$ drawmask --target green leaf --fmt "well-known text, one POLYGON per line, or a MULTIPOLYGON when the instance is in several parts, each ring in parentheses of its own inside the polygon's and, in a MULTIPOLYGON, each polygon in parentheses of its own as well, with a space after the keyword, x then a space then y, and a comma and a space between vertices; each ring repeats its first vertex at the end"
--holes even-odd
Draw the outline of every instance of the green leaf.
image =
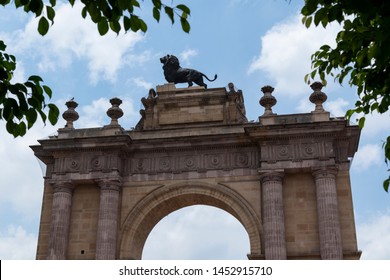
POLYGON ((159 10, 160 10, 162 5, 161 0, 152 0, 154 7, 155 7, 159 10))
POLYGON ((309 28, 312 22, 312 17, 310 16, 306 18, 305 24, 306 28, 309 28))
POLYGON ((365 123, 365 117, 363 117, 359 119, 358 127, 359 126, 361 128, 363 128, 365 123))
POLYGON ((36 16, 39 16, 41 14, 43 7, 43 1, 41 0, 31 0, 27 8, 28 10, 36 14, 36 16))
POLYGON ((322 8, 320 9, 315 13, 314 18, 314 23, 317 27, 318 25, 326 16, 327 19, 327 10, 326 8, 322 8))
POLYGON ((20 122, 18 126, 19 127, 18 130, 18 135, 16 136, 24 136, 26 133, 26 124, 24 122, 20 122))
MULTIPOLYGON (((50 3, 52 7, 56 6, 56 0, 50 0, 50 3)), ((69 0, 69 2, 73 7, 74 3, 75 0, 69 0)))
POLYGON ((182 12, 183 10, 183 13, 190 15, 190 10, 186 5, 180 4, 176 6, 176 8, 181 10, 182 12))
POLYGON ((46 6, 46 10, 48 19, 52 22, 53 25, 54 22, 55 12, 53 8, 49 6, 46 6))
POLYGON ((174 21, 174 12, 172 8, 168 6, 165 6, 165 12, 168 16, 170 19, 173 25, 174 21))
POLYGON ((26 117, 28 124, 28 129, 29 129, 33 126, 37 119, 37 111, 36 113, 35 109, 31 108, 26 112, 26 117))
POLYGON ((45 114, 42 110, 37 110, 37 111, 39 114, 43 122, 46 123, 47 116, 45 114))
POLYGON ((305 4, 301 11, 302 14, 306 16, 308 16, 312 14, 317 8, 318 0, 306 0, 305 4))
POLYGON ((185 18, 181 17, 180 20, 182 28, 184 32, 189 33, 190 29, 190 24, 188 22, 185 18))
POLYGON ((160 19, 160 10, 158 8, 154 7, 153 10, 153 16, 158 23, 160 19))
POLYGON ((147 30, 147 26, 145 22, 141 19, 139 19, 139 22, 141 31, 145 33, 147 30))
POLYGON ((12 120, 14 116, 13 113, 11 104, 8 103, 8 99, 5 99, 4 102, 4 106, 2 114, 2 118, 7 121, 8 121, 12 120))
POLYGON ((84 19, 85 19, 87 15, 87 7, 86 6, 82 9, 81 14, 84 19))
POLYGON ((131 2, 132 6, 137 7, 139 8, 140 6, 139 2, 136 0, 131 0, 131 2))
POLYGON ((125 16, 124 15, 123 22, 125 31, 128 31, 131 27, 131 21, 129 17, 125 16))
POLYGON ((48 103, 49 111, 48 118, 51 124, 54 125, 57 123, 59 116, 59 109, 54 104, 50 103, 49 105, 48 103))
POLYGON ((126 9, 129 2, 128 0, 118 0, 118 5, 119 9, 123 10, 127 10, 126 9))
POLYGON ((90 1, 88 5, 88 13, 90 14, 91 18, 94 23, 98 23, 100 21, 101 17, 101 12, 98 7, 96 3, 94 1, 90 1))
POLYGON ((36 83, 43 82, 43 80, 40 76, 34 75, 33 75, 29 77, 28 80, 33 81, 36 83))
POLYGON ((6 125, 6 129, 8 133, 13 135, 15 137, 19 136, 18 135, 18 134, 15 127, 15 123, 11 120, 10 120, 8 121, 7 121, 6 125))
POLYGON ((43 37, 48 32, 49 28, 49 23, 45 17, 43 16, 42 16, 39 21, 38 25, 38 29, 39 35, 40 33, 43 37))
POLYGON ((121 27, 118 21, 110 21, 109 25, 111 29, 112 30, 116 33, 119 34, 121 27))
POLYGON ((50 98, 52 98, 52 92, 51 88, 45 85, 43 85, 43 88, 45 92, 48 96, 50 98))
POLYGON ((105 17, 101 17, 100 21, 98 23, 98 29, 99 33, 101 36, 105 35, 108 31, 109 30, 109 26, 106 18, 105 17))
POLYGON ((139 18, 137 16, 133 15, 129 20, 131 30, 134 32, 137 32, 140 28, 140 23, 141 25, 139 18))

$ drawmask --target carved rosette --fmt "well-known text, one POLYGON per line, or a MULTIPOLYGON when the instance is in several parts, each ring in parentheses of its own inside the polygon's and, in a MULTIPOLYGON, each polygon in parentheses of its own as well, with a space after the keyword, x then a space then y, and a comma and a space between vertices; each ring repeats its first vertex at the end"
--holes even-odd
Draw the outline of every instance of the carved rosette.
POLYGON ((112 105, 112 107, 108 109, 107 114, 111 119, 111 121, 110 125, 119 126, 118 119, 123 116, 123 110, 120 108, 119 107, 120 104, 122 104, 122 100, 118 98, 113 98, 109 100, 112 105))
POLYGON ((79 115, 75 110, 76 107, 77 109, 78 103, 72 100, 70 100, 65 103, 68 109, 64 112, 62 116, 66 122, 65 129, 74 129, 73 122, 79 119, 79 115))
POLYGON ((172 167, 171 159, 168 157, 164 157, 159 160, 159 169, 160 171, 165 172, 171 171, 172 167))
POLYGON ((75 171, 79 171, 80 169, 80 159, 73 159, 69 158, 68 160, 67 158, 67 171, 73 172, 75 171))
POLYGON ((310 101, 311 102, 315 104, 315 108, 314 112, 323 112, 325 111, 322 105, 327 99, 327 95, 323 92, 320 90, 323 88, 323 84, 320 82, 314 82, 310 87, 312 88, 314 92, 311 94, 309 99, 310 101))
POLYGON ((198 157, 192 156, 187 156, 183 158, 183 164, 184 170, 194 170, 198 168, 198 157))
POLYGON ((263 106, 265 109, 263 116, 267 116, 274 115, 273 111, 272 113, 272 108, 277 102, 276 98, 272 95, 272 93, 274 90, 274 88, 273 87, 268 85, 261 88, 261 92, 262 91, 264 95, 260 100, 259 102, 261 106, 263 106))

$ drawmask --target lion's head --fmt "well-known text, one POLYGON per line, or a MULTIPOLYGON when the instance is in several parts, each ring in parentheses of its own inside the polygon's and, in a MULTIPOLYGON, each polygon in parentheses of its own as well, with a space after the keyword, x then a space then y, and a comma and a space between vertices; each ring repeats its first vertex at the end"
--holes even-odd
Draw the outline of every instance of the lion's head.
POLYGON ((165 56, 160 58, 160 62, 166 66, 174 66, 175 68, 179 68, 180 66, 180 65, 179 61, 177 57, 173 55, 169 55, 169 54, 165 56))

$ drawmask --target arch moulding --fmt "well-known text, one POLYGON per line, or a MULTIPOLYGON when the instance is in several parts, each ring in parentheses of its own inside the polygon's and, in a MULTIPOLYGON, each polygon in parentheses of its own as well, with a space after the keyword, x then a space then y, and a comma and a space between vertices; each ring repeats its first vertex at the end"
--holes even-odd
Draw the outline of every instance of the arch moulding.
POLYGON ((175 211, 187 206, 198 205, 204 205, 213 206, 226 211, 238 219, 247 231, 250 243, 250 252, 247 257, 251 259, 261 258, 261 242, 262 226, 259 218, 248 202, 239 194, 233 190, 220 184, 213 185, 197 182, 186 182, 184 183, 168 185, 157 188, 140 201, 129 213, 125 219, 121 229, 121 235, 119 255, 119 259, 141 259, 144 245, 149 234, 156 224, 166 216, 175 211))

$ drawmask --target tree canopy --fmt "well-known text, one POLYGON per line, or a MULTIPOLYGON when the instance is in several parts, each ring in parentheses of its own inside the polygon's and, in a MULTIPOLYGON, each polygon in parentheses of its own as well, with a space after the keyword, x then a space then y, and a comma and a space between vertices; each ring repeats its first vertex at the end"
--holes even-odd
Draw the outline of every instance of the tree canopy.
MULTIPOLYGON (((341 85, 346 77, 350 85, 356 87, 358 97, 354 108, 347 111, 346 116, 350 119, 353 114, 369 114, 375 112, 382 114, 388 111, 390 102, 390 2, 381 0, 306 0, 301 12, 303 16, 302 22, 309 28, 312 24, 325 26, 333 22, 338 22, 342 27, 336 38, 336 47, 332 48, 328 45, 321 46, 319 50, 312 55, 312 61, 313 71, 305 76, 305 81, 310 82, 317 74, 326 83, 326 75, 331 75, 341 85)), ((386 165, 390 160, 390 135, 383 143, 386 165)), ((384 190, 388 191, 390 180, 390 176, 383 183, 384 190)), ((364 127, 365 115, 357 120, 360 127, 364 127)))
MULTIPOLYGON (((52 98, 52 91, 49 86, 43 84, 43 79, 36 75, 32 75, 23 83, 13 82, 14 71, 16 70, 16 56, 6 53, 6 45, 4 41, 0 40, 0 120, 5 120, 7 131, 15 137, 22 136, 33 126, 39 116, 45 124, 47 120, 53 125, 57 123, 59 115, 59 110, 56 105, 52 103, 48 103, 48 99, 52 98)), ((122 30, 136 32, 138 31, 147 32, 147 25, 143 19, 137 14, 141 6, 139 0, 79 0, 83 5, 81 16, 85 18, 89 17, 96 25, 100 35, 105 35, 110 29, 117 34, 122 30)), ((23 9, 24 12, 34 14, 38 19, 37 31, 43 36, 49 31, 51 25, 54 24, 56 0, 51 0, 47 3, 42 0, 13 0, 0 0, 0 5, 4 6, 14 4, 16 8, 23 9)), ((152 4, 152 10, 154 19, 159 23, 161 13, 165 13, 170 20, 174 25, 175 19, 179 18, 183 31, 187 33, 190 31, 190 25, 188 21, 190 10, 186 5, 180 4, 173 6, 166 5, 160 0, 151 0, 152 4)), ((69 4, 73 6, 76 0, 68 0, 69 4)))

